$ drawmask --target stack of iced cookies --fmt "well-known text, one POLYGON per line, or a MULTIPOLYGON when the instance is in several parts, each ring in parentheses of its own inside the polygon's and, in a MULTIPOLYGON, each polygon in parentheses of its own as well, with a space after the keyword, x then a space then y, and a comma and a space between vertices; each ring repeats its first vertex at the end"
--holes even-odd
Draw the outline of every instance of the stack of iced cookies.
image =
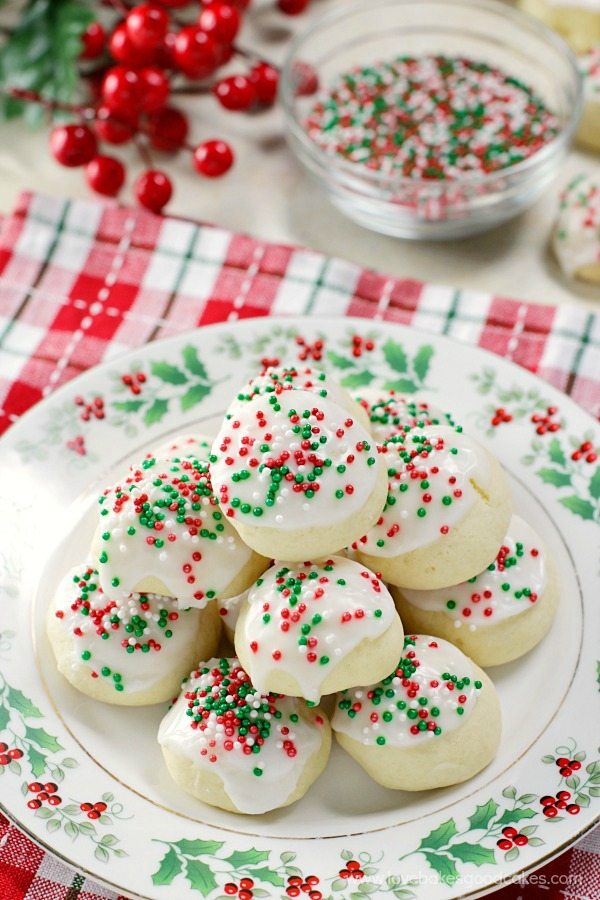
POLYGON ((500 708, 493 682, 479 666, 500 665, 529 651, 549 629, 558 599, 557 581, 541 540, 527 523, 513 514, 506 475, 491 453, 454 423, 451 415, 420 400, 372 390, 354 399, 319 370, 270 367, 244 385, 232 403, 214 440, 185 435, 157 448, 102 492, 89 558, 64 577, 49 612, 48 631, 60 670, 73 686, 97 700, 134 706, 163 702, 182 690, 159 726, 158 738, 169 773, 182 788, 204 802, 235 812, 258 814, 293 803, 309 789, 328 763, 332 729, 340 745, 379 783, 394 789, 423 790, 458 783, 475 775, 493 759, 501 736, 500 708), (335 695, 332 721, 318 704, 324 695, 335 695))

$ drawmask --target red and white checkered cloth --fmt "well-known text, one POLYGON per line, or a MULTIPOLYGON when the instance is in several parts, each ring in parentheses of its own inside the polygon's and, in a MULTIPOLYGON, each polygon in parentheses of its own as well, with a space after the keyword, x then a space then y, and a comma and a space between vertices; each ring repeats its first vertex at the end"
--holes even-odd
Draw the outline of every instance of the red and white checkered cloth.
MULTIPOLYGON (((12 214, 0 222, 0 433, 36 402, 85 369, 156 338, 214 322, 265 315, 351 315, 399 322, 481 346, 508 358, 545 378, 600 418, 600 318, 577 307, 555 307, 526 303, 477 291, 461 290, 383 275, 313 251, 268 243, 213 227, 107 204, 62 200, 25 193, 12 214)), ((118 897, 56 861, 0 816, 0 900, 98 900, 118 897)), ((600 832, 600 828, 538 872, 538 884, 504 887, 493 896, 499 900, 564 897, 573 900, 600 900, 600 832)))

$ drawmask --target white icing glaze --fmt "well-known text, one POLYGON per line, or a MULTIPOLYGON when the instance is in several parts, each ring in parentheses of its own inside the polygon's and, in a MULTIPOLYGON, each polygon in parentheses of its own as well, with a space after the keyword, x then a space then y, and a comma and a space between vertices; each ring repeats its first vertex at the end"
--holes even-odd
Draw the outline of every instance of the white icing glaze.
POLYGON ((151 458, 144 460, 140 468, 132 467, 127 478, 107 490, 101 498, 100 526, 102 550, 98 562, 99 578, 104 591, 129 593, 146 577, 158 577, 182 606, 194 605, 200 608, 226 588, 251 558, 252 551, 243 543, 218 507, 211 485, 206 461, 188 457, 179 461, 151 458))
POLYGON ((111 683, 117 692, 132 693, 147 690, 171 674, 176 667, 179 656, 196 640, 201 614, 198 609, 178 610, 174 600, 153 594, 106 595, 99 584, 97 571, 89 565, 83 564, 68 572, 60 583, 55 601, 55 615, 69 639, 70 651, 68 659, 60 660, 63 667, 68 663, 73 673, 82 672, 90 677, 103 679, 111 683))
POLYGON ((271 394, 279 395, 284 391, 301 389, 315 394, 321 399, 327 398, 343 407, 348 407, 349 395, 322 370, 309 367, 279 366, 269 366, 258 375, 250 379, 240 390, 228 409, 227 416, 240 414, 247 402, 257 396, 261 396, 267 399, 271 394))
POLYGON ((237 808, 245 813, 260 814, 282 806, 294 791, 308 760, 320 747, 322 736, 320 713, 315 723, 308 721, 299 714, 306 705, 300 699, 271 694, 262 694, 251 686, 248 677, 235 658, 220 660, 213 658, 192 674, 181 695, 162 721, 158 733, 159 743, 192 761, 197 766, 213 772, 222 779, 226 792, 237 808), (258 733, 241 736, 234 725, 217 721, 217 711, 213 708, 207 718, 196 724, 192 715, 187 715, 188 710, 197 709, 196 716, 206 705, 204 697, 222 701, 225 715, 227 709, 234 710, 236 716, 258 728, 258 733), (253 746, 258 737, 259 753, 244 753, 243 746, 253 746), (193 706, 195 700, 199 700, 199 706, 193 706))
POLYGON ((164 442, 154 449, 152 453, 148 453, 147 457, 154 457, 157 459, 171 459, 194 458, 202 460, 208 460, 209 455, 213 438, 195 434, 180 434, 164 442))
POLYGON ((544 0, 550 7, 561 7, 576 8, 591 12, 600 12, 600 0, 544 0))
POLYGON ((475 678, 471 661, 457 648, 445 640, 422 635, 405 637, 403 655, 395 672, 377 684, 343 691, 336 695, 336 707, 332 722, 332 728, 365 745, 400 747, 405 749, 434 740, 464 723, 474 708, 481 685, 475 678))
POLYGON ((211 458, 211 474, 215 492, 224 511, 251 527, 273 527, 284 532, 317 525, 328 527, 347 519, 364 506, 375 488, 380 462, 376 446, 368 433, 349 412, 330 400, 302 390, 286 390, 277 395, 257 396, 247 402, 238 414, 225 421, 214 443, 211 458))
POLYGON ((596 102, 600 102, 600 45, 597 45, 588 52, 579 58, 579 69, 583 79, 583 83, 585 99, 596 102))
POLYGON ((382 443, 394 435, 402 432, 408 427, 431 425, 453 425, 452 417, 436 406, 418 397, 405 396, 392 391, 386 391, 374 388, 367 388, 354 395, 357 402, 365 409, 370 421, 371 432, 377 443, 382 443))
POLYGON ((240 623, 236 632, 236 646, 244 645, 249 648, 249 672, 256 687, 264 691, 267 674, 275 671, 288 673, 296 679, 305 698, 317 702, 322 694, 322 683, 332 670, 354 650, 362 640, 377 638, 387 630, 396 614, 392 598, 383 582, 361 564, 341 556, 335 556, 330 559, 316 563, 288 563, 278 562, 259 578, 248 594, 248 610, 242 632, 240 623))
POLYGON ((561 196, 561 205, 554 233, 553 244, 556 255, 562 269, 569 276, 575 275, 579 269, 600 262, 600 172, 595 174, 579 175, 571 181, 561 196))
POLYGON ((248 589, 243 592, 235 596, 225 599, 221 599, 218 604, 219 606, 219 614, 223 623, 231 632, 235 632, 240 612, 247 599, 249 590, 248 589))
POLYGON ((471 479, 485 489, 490 480, 491 469, 482 447, 463 433, 446 426, 432 426, 423 428, 415 428, 404 434, 397 435, 384 445, 383 458, 387 464, 389 477, 387 502, 377 524, 352 547, 372 556, 392 557, 429 545, 440 538, 461 521, 470 509, 477 495, 471 479))
POLYGON ((402 593, 411 604, 423 610, 443 613, 453 620, 457 628, 465 627, 472 631, 478 628, 494 625, 503 620, 526 612, 540 597, 545 587, 547 574, 544 548, 537 533, 520 517, 513 515, 505 538, 495 561, 482 573, 468 581, 452 587, 422 591, 402 589, 402 593))

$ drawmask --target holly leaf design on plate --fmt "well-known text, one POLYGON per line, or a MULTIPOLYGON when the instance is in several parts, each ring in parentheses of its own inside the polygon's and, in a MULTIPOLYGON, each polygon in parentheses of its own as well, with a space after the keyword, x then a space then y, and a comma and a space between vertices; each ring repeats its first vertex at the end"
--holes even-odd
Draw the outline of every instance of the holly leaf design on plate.
POLYGON ((163 361, 159 362, 151 362, 151 373, 164 382, 175 385, 180 385, 185 383, 189 380, 185 373, 172 364, 163 361))
POLYGON ((389 380, 384 383, 384 388, 389 391, 394 391, 398 393, 410 394, 415 393, 419 388, 413 380, 406 378, 400 378, 402 379, 389 380))
POLYGON ((408 366, 408 359, 402 345, 388 338, 382 349, 384 357, 389 366, 395 371, 399 373, 406 373, 408 366))
POLYGON ((422 345, 419 349, 413 360, 413 369, 420 382, 424 382, 428 372, 430 363, 434 350, 431 345, 422 345))
POLYGON ((534 810, 530 808, 517 809, 512 810, 506 809, 497 821, 497 825, 505 825, 518 822, 524 819, 534 818, 538 813, 534 810))
POLYGON ((27 750, 27 755, 33 777, 40 777, 46 770, 46 756, 38 751, 36 748, 30 745, 27 750))
POLYGON ((8 692, 8 702, 9 706, 17 711, 25 718, 42 718, 43 714, 32 702, 29 698, 24 695, 20 690, 9 687, 8 692))
POLYGON ((202 379, 208 381, 208 375, 205 366, 198 357, 197 350, 193 345, 186 345, 182 351, 182 356, 184 364, 188 371, 202 379))
POLYGON ((435 850, 446 846, 449 842, 458 832, 454 819, 450 819, 441 824, 428 835, 422 839, 419 846, 419 850, 425 848, 435 850))
POLYGON ((168 409, 168 400, 159 398, 157 398, 146 411, 144 417, 144 423, 147 425, 151 425, 160 421, 166 413, 168 409))
POLYGON ((254 848, 242 851, 234 851, 230 856, 226 857, 226 861, 230 863, 234 869, 239 869, 244 868, 250 865, 256 865, 260 863, 269 861, 270 851, 264 851, 254 848))
POLYGON ((4 706, 0 706, 0 733, 5 729, 7 725, 10 720, 10 714, 8 710, 4 706))
POLYGON ((63 748, 56 738, 51 735, 42 728, 32 728, 26 725, 25 730, 25 738, 30 741, 32 741, 42 748, 53 752, 57 752, 63 748))
POLYGON ((438 874, 441 880, 445 884, 452 885, 457 881, 459 874, 455 862, 451 857, 444 854, 431 852, 427 851, 423 851, 428 863, 438 874))
POLYGON ((565 498, 560 498, 559 502, 568 509, 575 514, 586 520, 593 520, 594 516, 594 507, 590 502, 575 495, 564 497, 565 498))
POLYGON ((374 374, 367 370, 363 370, 355 373, 351 373, 345 376, 341 380, 341 384, 345 387, 352 389, 367 386, 374 380, 374 374))
POLYGON ((199 859, 194 858, 186 860, 186 876, 192 889, 199 891, 204 896, 208 896, 217 886, 217 882, 209 865, 199 859))
POLYGON ((188 410, 200 402, 210 393, 211 389, 210 385, 206 384, 195 384, 186 391, 181 397, 180 402, 181 410, 184 412, 188 410))
POLYGON ((132 413, 136 412, 143 406, 146 401, 142 399, 131 399, 133 400, 120 401, 112 403, 114 409, 127 413, 132 413))
POLYGON ((589 492, 591 497, 597 500, 600 499, 600 466, 598 466, 592 476, 589 483, 589 492))
POLYGON ((219 849, 223 846, 223 842, 209 840, 195 839, 193 840, 183 839, 174 843, 174 846, 178 848, 183 855, 196 857, 204 855, 215 855, 219 849))
POLYGON ((484 804, 477 806, 474 813, 468 819, 472 830, 476 830, 478 829, 485 830, 495 815, 498 809, 498 804, 491 799, 484 804))
POLYGON ((180 874, 182 870, 182 865, 180 860, 173 848, 169 848, 167 852, 160 863, 158 871, 152 875, 152 882, 156 885, 168 885, 172 883, 176 876, 180 874))
POLYGON ((536 473, 544 483, 553 485, 556 487, 562 487, 571 484, 571 477, 569 473, 559 471, 561 470, 550 468, 542 468, 536 473))
POLYGON ((256 869, 247 869, 248 875, 254 879, 269 883, 276 887, 283 887, 285 884, 284 879, 275 871, 267 867, 263 867, 256 869))
POLYGON ((338 368, 343 369, 353 368, 355 364, 352 360, 344 356, 338 354, 333 351, 327 351, 327 357, 332 364, 338 368))
POLYGON ((495 855, 493 850, 485 847, 480 844, 465 842, 452 844, 451 849, 452 854, 463 862, 472 863, 479 866, 489 864, 496 864, 495 855))
POLYGON ((559 441, 557 438, 552 438, 548 447, 548 453, 550 460, 560 466, 564 466, 566 462, 566 458, 559 441))

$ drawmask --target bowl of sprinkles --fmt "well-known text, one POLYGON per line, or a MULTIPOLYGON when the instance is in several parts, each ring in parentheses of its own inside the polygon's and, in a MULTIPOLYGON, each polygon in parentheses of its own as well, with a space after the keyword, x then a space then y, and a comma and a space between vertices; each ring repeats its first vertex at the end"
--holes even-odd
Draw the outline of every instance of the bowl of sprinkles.
POLYGON ((581 80, 574 55, 558 36, 532 18, 493 0, 364 0, 359 5, 335 10, 294 41, 283 68, 280 91, 286 117, 288 140, 297 157, 338 208, 360 224, 382 233, 413 239, 450 239, 482 232, 511 219, 536 201, 560 171, 581 116, 581 80))

